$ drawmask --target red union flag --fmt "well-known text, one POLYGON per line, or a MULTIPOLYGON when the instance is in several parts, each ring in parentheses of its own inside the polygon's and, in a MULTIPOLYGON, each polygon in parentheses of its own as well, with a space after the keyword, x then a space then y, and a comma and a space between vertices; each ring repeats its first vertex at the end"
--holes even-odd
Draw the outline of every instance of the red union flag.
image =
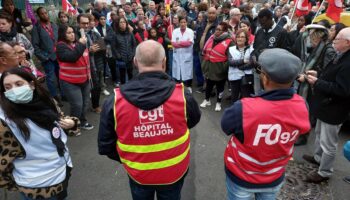
POLYGON ((299 16, 306 15, 309 13, 310 6, 309 5, 309 1, 307 0, 297 0, 295 15, 299 17, 299 16))
POLYGON ((73 13, 71 14, 75 15, 77 14, 77 10, 72 6, 68 0, 62 0, 62 10, 67 12, 68 13, 73 13))
POLYGON ((338 22, 339 22, 340 18, 340 14, 342 11, 342 7, 343 5, 342 0, 328 0, 328 7, 326 11, 326 16, 327 16, 333 20, 333 21, 338 22))

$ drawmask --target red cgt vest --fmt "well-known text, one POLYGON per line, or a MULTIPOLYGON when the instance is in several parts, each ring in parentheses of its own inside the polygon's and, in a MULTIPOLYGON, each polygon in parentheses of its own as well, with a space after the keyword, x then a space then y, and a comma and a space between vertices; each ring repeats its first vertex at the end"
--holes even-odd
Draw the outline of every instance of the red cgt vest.
POLYGON ((147 30, 144 30, 143 33, 144 39, 142 39, 141 35, 137 32, 135 35, 135 39, 136 39, 138 43, 140 43, 144 41, 148 40, 148 34, 147 30))
POLYGON ((259 184, 270 183, 276 180, 283 175, 285 168, 293 153, 293 145, 300 134, 307 133, 310 129, 309 117, 307 108, 304 99, 295 93, 292 98, 287 100, 273 101, 264 100, 262 97, 252 98, 242 98, 242 104, 244 143, 242 144, 236 137, 232 136, 226 148, 224 156, 224 161, 226 166, 234 175, 247 182, 255 184, 259 184))
POLYGON ((142 110, 129 103, 121 94, 119 88, 115 88, 115 108, 114 106, 116 130, 118 139, 116 147, 122 163, 125 169, 131 178, 138 183, 144 185, 165 185, 174 183, 183 177, 189 167, 190 155, 190 138, 186 120, 186 104, 184 94, 184 88, 182 84, 177 84, 170 98, 162 105, 157 108, 148 111, 142 110))
MULTIPOLYGON (((83 83, 90 79, 90 71, 89 52, 87 48, 86 48, 82 56, 75 62, 66 62, 60 61, 58 58, 59 68, 60 66, 59 73, 59 77, 60 79, 73 84, 83 83)), ((74 47, 67 44, 71 49, 74 49, 74 47)))
POLYGON ((227 50, 232 40, 231 38, 226 39, 222 41, 213 47, 214 39, 214 35, 212 35, 205 44, 203 51, 204 56, 203 57, 204 60, 209 61, 213 63, 222 62, 226 62, 228 59, 226 53, 227 50))

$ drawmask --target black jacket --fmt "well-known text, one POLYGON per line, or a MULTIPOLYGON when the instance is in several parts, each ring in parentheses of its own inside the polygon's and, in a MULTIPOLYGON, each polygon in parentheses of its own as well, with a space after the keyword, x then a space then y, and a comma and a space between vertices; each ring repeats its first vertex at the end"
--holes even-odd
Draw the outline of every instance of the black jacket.
POLYGON ((66 43, 60 42, 57 45, 56 53, 57 55, 57 59, 64 62, 71 62, 73 63, 77 61, 83 54, 87 46, 78 42, 77 42, 74 49, 71 49, 66 43))
POLYGON ((286 31, 281 27, 277 25, 276 25, 274 29, 269 32, 263 29, 262 28, 258 30, 255 36, 254 45, 253 43, 254 50, 252 53, 252 55, 256 56, 257 59, 260 54, 261 54, 262 50, 266 49, 275 48, 279 48, 288 49, 288 35, 286 31))
MULTIPOLYGON (((199 27, 197 27, 196 32, 194 44, 194 50, 199 51, 200 49, 200 45, 199 47, 200 41, 201 39, 208 22, 206 21, 202 23, 201 23, 199 27)), ((204 44, 215 31, 215 29, 219 23, 220 23, 218 18, 217 18, 210 27, 207 32, 205 37, 205 41, 204 44)))
POLYGON ((113 43, 111 44, 112 48, 113 56, 119 61, 123 61, 127 63, 132 61, 133 57, 134 57, 137 44, 133 34, 127 31, 125 32, 117 32, 113 34, 111 39, 109 40, 113 43))
POLYGON ((310 100, 310 109, 313 115, 317 118, 327 123, 336 125, 344 122, 347 118, 350 111, 350 64, 350 49, 345 54, 340 57, 338 61, 333 60, 319 75, 318 79, 314 85, 313 90, 313 95, 310 100))
POLYGON ((32 41, 31 41, 34 48, 34 53, 37 58, 42 62, 48 61, 49 59, 53 61, 57 60, 56 59, 56 54, 54 50, 54 46, 57 41, 58 37, 58 28, 56 24, 52 23, 51 24, 53 30, 54 36, 54 42, 51 38, 49 34, 40 24, 40 22, 37 23, 37 24, 33 26, 32 35, 32 41))
MULTIPOLYGON (((172 94, 176 84, 167 74, 160 72, 149 72, 140 74, 130 81, 121 87, 121 93, 126 100, 133 105, 144 110, 150 110, 158 107, 164 103, 172 94)), ((120 161, 116 148, 117 135, 115 131, 114 112, 114 94, 105 101, 101 114, 98 138, 98 144, 99 154, 105 155, 114 160, 120 161)), ((192 128, 200 121, 201 113, 197 103, 190 93, 185 90, 187 122, 188 128, 192 128)))

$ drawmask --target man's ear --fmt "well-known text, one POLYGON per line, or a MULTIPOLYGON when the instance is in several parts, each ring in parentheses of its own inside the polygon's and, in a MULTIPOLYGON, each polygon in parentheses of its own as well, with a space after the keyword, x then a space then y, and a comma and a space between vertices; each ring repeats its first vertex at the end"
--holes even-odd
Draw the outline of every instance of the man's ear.
POLYGON ((134 56, 133 60, 135 67, 138 68, 138 63, 136 58, 134 56))
POLYGON ((164 71, 165 73, 166 69, 166 60, 167 62, 166 58, 165 56, 162 62, 162 68, 164 71))
POLYGON ((6 58, 4 57, 0 57, 0 61, 1 65, 4 64, 6 64, 6 58))

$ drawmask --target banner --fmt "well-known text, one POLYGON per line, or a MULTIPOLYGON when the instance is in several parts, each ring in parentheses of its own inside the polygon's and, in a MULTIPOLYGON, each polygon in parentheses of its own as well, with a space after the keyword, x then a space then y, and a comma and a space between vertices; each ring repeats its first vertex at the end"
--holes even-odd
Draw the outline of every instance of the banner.
POLYGON ((72 6, 68 0, 62 0, 62 10, 67 12, 68 13, 72 13, 73 15, 77 15, 78 13, 76 9, 72 6))
POLYGON ((29 20, 30 18, 32 22, 32 24, 36 24, 37 20, 35 16, 34 12, 30 3, 29 4, 29 0, 25 0, 25 10, 26 16, 29 20))
POLYGON ((307 0, 297 0, 295 15, 299 17, 300 16, 307 15, 309 12, 310 8, 309 1, 307 0))
POLYGON ((326 16, 332 19, 333 21, 338 22, 340 21, 340 14, 343 10, 342 7, 343 5, 342 0, 328 0, 328 7, 326 11, 326 16))

